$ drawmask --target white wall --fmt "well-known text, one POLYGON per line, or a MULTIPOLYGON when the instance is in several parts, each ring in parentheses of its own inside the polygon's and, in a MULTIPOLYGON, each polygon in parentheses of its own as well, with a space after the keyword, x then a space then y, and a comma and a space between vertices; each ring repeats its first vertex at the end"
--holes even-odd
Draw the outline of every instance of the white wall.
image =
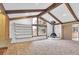
POLYGON ((61 25, 55 25, 55 31, 57 35, 57 37, 60 37, 61 39, 62 35, 61 32, 62 34, 61 30, 62 31, 61 29, 61 25))
POLYGON ((13 23, 25 24, 32 24, 32 18, 27 18, 29 19, 25 19, 15 20, 10 21, 11 25, 13 23))
MULTIPOLYGON (((62 37, 61 32, 62 34, 61 30, 62 32, 61 27, 61 25, 55 25, 55 33, 58 35, 56 36, 61 38, 62 37)), ((52 32, 52 25, 48 23, 47 24, 47 36, 50 36, 52 32)))
POLYGON ((52 32, 52 25, 48 23, 47 24, 47 36, 50 36, 52 32))

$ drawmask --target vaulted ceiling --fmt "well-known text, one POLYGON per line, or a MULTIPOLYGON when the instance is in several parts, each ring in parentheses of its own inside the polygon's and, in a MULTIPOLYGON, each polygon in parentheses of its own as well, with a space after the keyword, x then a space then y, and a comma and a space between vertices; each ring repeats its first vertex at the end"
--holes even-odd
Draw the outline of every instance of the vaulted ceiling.
POLYGON ((3 3, 3 5, 7 14, 8 15, 10 20, 15 20, 25 18, 30 18, 37 17, 42 19, 51 24, 51 21, 55 21, 57 23, 55 24, 60 24, 74 22, 78 22, 79 20, 79 9, 78 5, 79 5, 78 3, 3 3))

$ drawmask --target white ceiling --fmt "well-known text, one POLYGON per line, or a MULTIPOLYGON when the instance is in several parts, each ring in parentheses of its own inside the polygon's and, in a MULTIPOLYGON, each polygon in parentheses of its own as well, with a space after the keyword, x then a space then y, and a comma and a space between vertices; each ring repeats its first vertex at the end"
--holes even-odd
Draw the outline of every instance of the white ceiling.
POLYGON ((3 3, 5 9, 8 10, 12 10, 25 9, 45 9, 51 5, 53 3, 3 3))
POLYGON ((34 12, 30 13, 22 13, 12 14, 8 14, 9 18, 13 18, 17 17, 28 16, 37 15, 41 12, 34 12))
MULTIPOLYGON (((22 9, 20 10, 25 9, 23 10, 28 9, 45 9, 51 5, 53 3, 3 3, 5 9, 8 10, 17 10, 22 9)), ((53 15, 54 15, 62 22, 66 22, 75 21, 74 17, 73 17, 68 9, 65 4, 63 4, 54 9, 50 11, 53 15)), ((15 17, 26 16, 37 15, 41 12, 35 12, 31 13, 21 13, 13 14, 9 14, 7 15, 11 18, 15 17)), ((75 13, 78 18, 79 18, 79 3, 69 3, 71 7, 75 13)), ((56 21, 56 23, 60 23, 53 18, 47 13, 43 15, 42 16, 42 17, 51 22, 51 21, 55 20, 53 21, 56 21)))
POLYGON ((57 21, 51 16, 47 13, 42 16, 42 17, 49 21, 49 22, 54 21, 57 23, 60 23, 57 21))
POLYGON ((78 18, 79 18, 79 3, 70 3, 70 5, 78 18))
POLYGON ((64 22, 75 21, 75 20, 68 9, 65 4, 63 4, 59 6, 53 10, 51 10, 51 13, 55 15, 60 21, 64 22))

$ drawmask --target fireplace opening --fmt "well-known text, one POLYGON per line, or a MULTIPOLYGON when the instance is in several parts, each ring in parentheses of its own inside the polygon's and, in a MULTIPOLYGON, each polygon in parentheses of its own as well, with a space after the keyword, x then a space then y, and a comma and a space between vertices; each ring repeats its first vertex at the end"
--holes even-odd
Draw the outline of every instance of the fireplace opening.
POLYGON ((49 35, 53 38, 56 38, 57 37, 56 33, 51 33, 51 35, 49 35))

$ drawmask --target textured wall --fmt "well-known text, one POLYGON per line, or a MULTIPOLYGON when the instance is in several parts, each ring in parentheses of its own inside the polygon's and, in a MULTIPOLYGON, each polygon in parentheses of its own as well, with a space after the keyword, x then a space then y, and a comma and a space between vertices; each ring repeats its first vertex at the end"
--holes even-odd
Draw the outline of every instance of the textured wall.
POLYGON ((50 36, 52 32, 52 25, 48 23, 47 24, 47 36, 50 36))
POLYGON ((8 27, 9 23, 8 18, 4 10, 4 8, 2 4, 0 4, 0 12, 1 10, 0 15, 0 46, 6 44, 3 42, 8 41, 9 37, 9 28, 8 30, 9 25, 8 27), (2 44, 1 45, 1 43, 2 43, 2 44))
POLYGON ((4 10, 4 8, 2 4, 0 4, 0 9, 2 12, 0 14, 0 38, 3 39, 8 39, 8 21, 9 23, 8 18, 4 10))

